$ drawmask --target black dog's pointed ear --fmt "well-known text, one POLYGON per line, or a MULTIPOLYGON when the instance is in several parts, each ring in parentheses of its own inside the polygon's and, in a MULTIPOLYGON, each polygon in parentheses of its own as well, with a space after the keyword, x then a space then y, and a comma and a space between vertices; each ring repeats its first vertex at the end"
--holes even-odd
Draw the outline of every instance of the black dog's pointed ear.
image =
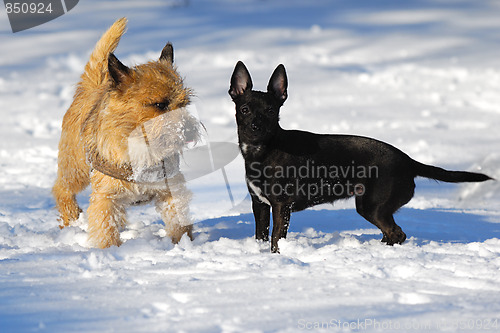
POLYGON ((288 84, 287 77, 284 65, 280 64, 274 71, 271 77, 267 87, 267 91, 272 94, 283 104, 287 98, 287 88, 288 84))
POLYGON ((244 92, 253 88, 253 84, 249 73, 242 61, 238 61, 233 72, 231 79, 229 93, 233 100, 237 97, 244 94, 244 92))
POLYGON ((173 45, 169 42, 168 42, 162 51, 159 60, 162 61, 166 61, 170 64, 173 64, 174 58, 174 54, 173 45))
POLYGON ((115 85, 117 85, 124 81, 125 79, 129 77, 130 69, 122 63, 118 59, 113 53, 110 53, 108 57, 108 70, 113 81, 115 85))

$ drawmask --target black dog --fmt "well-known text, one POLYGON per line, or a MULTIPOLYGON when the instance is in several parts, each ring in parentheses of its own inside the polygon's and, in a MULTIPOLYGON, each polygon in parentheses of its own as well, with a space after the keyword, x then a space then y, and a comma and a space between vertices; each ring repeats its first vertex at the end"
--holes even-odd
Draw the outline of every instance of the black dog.
POLYGON ((280 108, 287 98, 287 78, 284 66, 280 65, 274 70, 267 87, 267 92, 253 91, 250 74, 242 62, 238 62, 231 77, 230 94, 236 106, 236 117, 240 149, 245 160, 246 178, 248 188, 252 198, 252 206, 256 224, 256 239, 267 241, 269 237, 270 215, 270 205, 272 210, 273 224, 271 252, 279 252, 278 240, 286 237, 291 212, 299 211, 312 206, 354 196, 358 213, 381 230, 383 234, 382 241, 390 245, 405 242, 406 235, 393 219, 393 214, 413 197, 415 185, 414 178, 420 176, 447 182, 479 182, 492 179, 484 174, 456 171, 449 171, 417 162, 398 149, 384 142, 360 136, 315 134, 310 132, 282 129, 278 123, 280 108))

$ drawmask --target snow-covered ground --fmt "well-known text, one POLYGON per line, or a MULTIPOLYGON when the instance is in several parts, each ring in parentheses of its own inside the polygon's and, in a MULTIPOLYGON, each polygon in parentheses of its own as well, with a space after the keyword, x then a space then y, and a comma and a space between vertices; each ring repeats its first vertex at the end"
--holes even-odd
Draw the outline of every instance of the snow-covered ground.
MULTIPOLYGON (((500 179, 500 3, 496 1, 427 0, 410 1, 244 0, 98 1, 85 0, 63 17, 30 30, 13 34, 3 9, 0 14, 0 332, 175 332, 407 331, 500 331, 500 185, 496 182, 456 186, 418 178, 415 198, 395 216, 409 238, 402 246, 388 247, 380 243, 381 233, 355 213, 353 201, 321 206, 292 215, 289 238, 280 242, 281 254, 269 254, 269 245, 253 240, 254 222, 246 196, 241 156, 226 167, 237 208, 232 207, 221 172, 188 182, 195 196, 192 206, 196 240, 183 239, 175 246, 163 236, 162 221, 151 205, 129 209, 129 226, 122 232, 123 246, 103 250, 88 248, 84 215, 79 224, 60 230, 50 191, 57 169, 57 146, 63 114, 71 102, 74 86, 98 37, 117 17, 128 16, 129 28, 117 50, 118 57, 128 65, 156 58, 167 40, 174 42, 176 62, 188 85, 195 90, 194 108, 206 127, 210 141, 237 142, 233 106, 227 93, 230 76, 237 60, 243 60, 251 72, 255 88, 263 91, 276 64, 285 64, 289 79, 289 97, 281 111, 282 126, 320 132, 360 134, 392 143, 419 161, 453 169, 478 170, 500 179)), ((78 197, 84 210, 88 205, 88 190, 78 197)))

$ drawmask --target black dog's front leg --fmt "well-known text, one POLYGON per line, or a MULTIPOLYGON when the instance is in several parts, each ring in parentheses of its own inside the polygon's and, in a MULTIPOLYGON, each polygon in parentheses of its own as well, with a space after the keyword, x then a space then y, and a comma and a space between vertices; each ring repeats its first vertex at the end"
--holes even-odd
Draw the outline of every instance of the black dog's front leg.
POLYGON ((255 221, 255 225, 256 229, 255 234, 256 239, 258 240, 269 241, 270 214, 270 206, 262 202, 258 199, 252 199, 252 207, 254 215, 255 221))
POLYGON ((280 238, 286 238, 287 232, 289 225, 291 210, 288 205, 280 204, 276 204, 272 206, 273 223, 273 227, 271 245, 271 253, 279 253, 278 242, 280 238))

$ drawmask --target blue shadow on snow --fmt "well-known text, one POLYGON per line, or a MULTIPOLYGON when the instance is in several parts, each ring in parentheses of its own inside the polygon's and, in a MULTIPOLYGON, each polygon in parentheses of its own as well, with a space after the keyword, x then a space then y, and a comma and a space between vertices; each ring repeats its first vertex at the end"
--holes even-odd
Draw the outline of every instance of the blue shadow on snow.
MULTIPOLYGON (((395 216, 396 223, 404 230, 408 238, 413 237, 421 244, 429 241, 459 243, 480 242, 493 238, 500 238, 500 223, 488 222, 485 216, 459 212, 433 209, 419 210, 420 209, 403 208, 395 216)), ((359 231, 361 240, 381 239, 381 234, 372 234, 376 227, 358 215, 354 209, 347 209, 343 210, 309 210, 293 213, 291 219, 289 232, 303 232, 310 228, 320 232, 329 233, 348 231, 359 231), (370 231, 363 234, 363 230, 370 231)), ((207 231, 209 235, 209 241, 214 241, 224 237, 232 239, 241 239, 254 236, 255 227, 253 214, 248 213, 235 216, 228 216, 201 221, 195 225, 200 232, 207 231)))

